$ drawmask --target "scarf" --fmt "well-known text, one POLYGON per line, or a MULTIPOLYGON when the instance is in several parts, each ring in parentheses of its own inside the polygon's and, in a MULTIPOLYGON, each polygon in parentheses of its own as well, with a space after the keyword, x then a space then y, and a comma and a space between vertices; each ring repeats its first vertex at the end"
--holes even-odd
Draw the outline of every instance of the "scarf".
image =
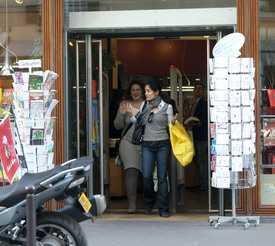
POLYGON ((144 106, 143 107, 142 111, 140 113, 137 118, 138 120, 138 124, 146 125, 147 123, 152 109, 158 107, 162 99, 160 96, 159 96, 154 99, 150 101, 146 101, 144 106))

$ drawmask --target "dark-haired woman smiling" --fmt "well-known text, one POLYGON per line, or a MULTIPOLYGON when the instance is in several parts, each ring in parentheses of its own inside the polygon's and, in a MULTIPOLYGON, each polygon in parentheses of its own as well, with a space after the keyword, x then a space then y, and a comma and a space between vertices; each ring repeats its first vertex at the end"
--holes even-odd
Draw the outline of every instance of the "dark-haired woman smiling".
MULTIPOLYGON (((161 93, 161 86, 156 82, 152 81, 145 84, 145 94, 146 100, 141 106, 140 118, 142 116, 142 121, 145 126, 144 135, 141 152, 142 156, 143 183, 145 206, 145 211, 147 214, 151 214, 155 203, 155 198, 153 178, 155 163, 157 163, 158 185, 158 211, 160 216, 165 217, 169 217, 169 201, 167 177, 168 164, 170 153, 170 142, 167 127, 171 121, 174 122, 175 118, 173 115, 173 109, 172 105, 166 103, 162 100, 161 93), (143 107, 144 103, 147 103, 144 108, 143 107)), ((135 123, 136 119, 132 112, 131 108, 127 106, 127 111, 133 123, 135 123)))
POLYGON ((122 100, 116 117, 114 121, 114 125, 116 129, 123 129, 123 133, 126 133, 120 142, 119 150, 122 161, 125 169, 126 175, 126 183, 127 195, 129 203, 128 213, 136 213, 136 200, 138 184, 138 178, 139 174, 142 170, 141 159, 141 147, 137 145, 132 145, 131 141, 134 129, 132 125, 128 131, 127 130, 130 124, 130 119, 126 111, 126 106, 130 107, 134 115, 137 114, 141 105, 144 101, 144 85, 142 81, 138 80, 133 80, 130 84, 126 92, 126 98, 129 100, 122 100))

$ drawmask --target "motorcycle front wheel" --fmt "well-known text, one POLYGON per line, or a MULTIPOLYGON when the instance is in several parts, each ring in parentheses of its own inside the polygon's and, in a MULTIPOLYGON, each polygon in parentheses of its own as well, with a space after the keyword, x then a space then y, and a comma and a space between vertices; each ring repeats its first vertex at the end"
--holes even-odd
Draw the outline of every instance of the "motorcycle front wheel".
POLYGON ((86 246, 88 245, 85 233, 77 222, 70 217, 61 213, 55 212, 44 212, 37 215, 36 238, 37 242, 42 243, 42 245, 53 246, 86 246))

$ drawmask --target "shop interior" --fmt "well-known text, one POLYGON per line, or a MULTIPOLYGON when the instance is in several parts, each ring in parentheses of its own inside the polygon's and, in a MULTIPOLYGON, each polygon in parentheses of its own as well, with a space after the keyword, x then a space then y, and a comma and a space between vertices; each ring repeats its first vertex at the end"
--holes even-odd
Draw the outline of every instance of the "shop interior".
MULTIPOLYGON (((170 94, 170 67, 174 67, 178 68, 182 76, 183 110, 182 114, 184 118, 188 117, 190 108, 192 104, 193 93, 193 88, 196 83, 200 82, 207 85, 207 39, 210 38, 210 50, 216 43, 215 37, 203 36, 165 36, 161 37, 118 37, 105 39, 101 39, 103 43, 103 72, 104 70, 104 60, 107 67, 109 55, 114 59, 115 66, 108 72, 108 82, 109 90, 108 92, 109 100, 105 101, 108 107, 104 106, 104 111, 107 110, 108 114, 104 123, 104 130, 107 126, 108 135, 104 140, 110 142, 105 151, 109 166, 105 195, 109 196, 109 211, 127 212, 128 204, 125 185, 125 173, 123 168, 115 165, 115 159, 117 151, 114 142, 120 138, 121 132, 114 129, 113 123, 119 104, 120 99, 132 79, 140 79, 145 82, 149 80, 156 80, 160 82, 164 93, 170 94)), ((201 211, 208 212, 210 206, 212 210, 218 210, 218 193, 217 189, 211 188, 201 191, 198 186, 198 178, 197 169, 195 163, 191 162, 184 170, 184 189, 183 193, 179 191, 178 196, 177 212, 196 211, 201 211)), ((77 41, 85 39, 80 35, 73 34, 69 39, 72 65, 76 65, 73 60, 76 57, 75 52, 75 45, 77 41)), ((140 183, 138 193, 137 207, 138 211, 143 212, 142 183, 140 174, 140 183)), ((81 128, 83 132, 81 145, 81 149, 84 154, 86 150, 85 141, 85 123, 81 128)), ((225 209, 231 206, 231 194, 225 194, 225 209)), ((82 55, 80 51, 79 68, 85 65, 84 53, 85 47, 79 48, 84 50, 82 55), (81 62, 81 56, 84 56, 82 60, 83 64, 81 62)), ((100 192, 95 178, 94 185, 94 192, 100 192)), ((72 97, 74 100, 74 83, 71 78, 72 97)), ((73 143, 75 138, 72 127, 72 132, 71 138, 73 143)), ((95 150, 95 167, 97 161, 97 150, 95 150)), ((71 154, 73 158, 74 145, 72 143, 71 154)), ((85 97, 81 106, 85 109, 85 97)), ((94 168, 94 172, 98 172, 98 168, 94 168)), ((85 90, 85 83, 81 88, 85 90)), ((72 117, 74 117, 74 110, 72 110, 72 117)), ((204 97, 207 99, 207 92, 204 97)), ((98 69, 96 64, 94 69, 98 69)), ((97 73, 93 73, 95 78, 97 73)), ((82 96, 86 93, 80 93, 82 96)), ((94 52, 97 52, 95 47, 94 52)), ((170 172, 169 176, 171 180, 170 172)))

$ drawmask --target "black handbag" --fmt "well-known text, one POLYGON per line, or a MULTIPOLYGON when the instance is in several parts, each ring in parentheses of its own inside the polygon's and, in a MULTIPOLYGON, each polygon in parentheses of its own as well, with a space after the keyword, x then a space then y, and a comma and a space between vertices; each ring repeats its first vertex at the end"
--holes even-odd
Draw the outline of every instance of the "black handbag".
MULTIPOLYGON (((139 145, 141 144, 143 140, 144 134, 145 125, 143 124, 142 123, 142 119, 140 115, 140 113, 138 113, 136 117, 137 117, 134 130, 132 137, 132 144, 139 145)), ((145 107, 147 102, 145 102, 142 108, 142 112, 143 111, 145 107)))
POLYGON ((144 131, 145 125, 139 124, 135 124, 135 127, 132 138, 132 144, 139 145, 142 143, 144 135, 144 131))

